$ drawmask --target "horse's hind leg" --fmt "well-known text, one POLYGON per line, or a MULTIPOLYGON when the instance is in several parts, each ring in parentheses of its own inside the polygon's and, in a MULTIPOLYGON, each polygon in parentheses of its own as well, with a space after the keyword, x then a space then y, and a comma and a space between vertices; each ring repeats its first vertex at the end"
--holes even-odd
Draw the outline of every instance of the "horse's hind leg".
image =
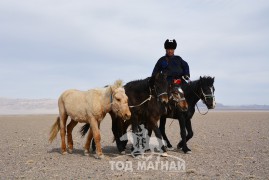
POLYGON ((104 156, 102 152, 101 145, 100 140, 101 142, 101 138, 99 128, 99 123, 101 123, 96 121, 98 120, 92 119, 91 124, 91 132, 92 130, 94 140, 96 144, 96 156, 94 157, 99 158, 103 158, 104 156))
POLYGON ((72 132, 73 128, 77 125, 78 122, 73 120, 72 118, 70 122, 67 126, 67 135, 68 149, 69 153, 72 153, 73 151, 73 145, 72 132))
POLYGON ((60 113, 60 130, 61 140, 61 144, 62 154, 66 154, 66 145, 65 141, 66 129, 66 123, 68 116, 64 113, 60 113))

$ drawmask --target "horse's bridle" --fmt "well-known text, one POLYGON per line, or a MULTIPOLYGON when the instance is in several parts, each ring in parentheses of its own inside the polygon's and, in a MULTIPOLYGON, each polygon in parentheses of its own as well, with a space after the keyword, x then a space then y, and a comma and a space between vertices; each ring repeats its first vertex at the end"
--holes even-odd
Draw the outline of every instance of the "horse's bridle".
MULTIPOLYGON (((156 86, 154 84, 153 90, 154 90, 157 97, 158 98, 163 95, 168 95, 168 93, 167 92, 163 92, 159 94, 157 93, 156 86)), ((152 95, 151 92, 151 87, 150 90, 150 95, 152 95)), ((153 95, 153 97, 154 97, 154 96, 153 95)), ((159 102, 159 99, 158 100, 159 102)))
POLYGON ((197 103, 196 106, 198 110, 201 115, 206 115, 207 114, 209 110, 206 103, 207 103, 207 100, 205 99, 210 98, 214 98, 215 100, 215 96, 213 94, 212 96, 213 92, 213 90, 211 95, 209 95, 205 94, 203 91, 202 87, 201 86, 201 91, 204 98, 204 99, 199 96, 193 89, 189 83, 191 83, 191 81, 188 83, 186 84, 188 84, 190 88, 197 97, 202 100, 204 104, 205 104, 207 108, 207 112, 203 113, 201 113, 199 109, 197 103))
MULTIPOLYGON (((206 105, 207 101, 207 99, 211 99, 215 100, 215 97, 213 93, 213 91, 212 89, 212 94, 209 95, 204 93, 202 87, 201 90, 203 97, 204 95, 204 100, 202 99, 206 105)), ((212 86, 211 88, 213 88, 212 86)))

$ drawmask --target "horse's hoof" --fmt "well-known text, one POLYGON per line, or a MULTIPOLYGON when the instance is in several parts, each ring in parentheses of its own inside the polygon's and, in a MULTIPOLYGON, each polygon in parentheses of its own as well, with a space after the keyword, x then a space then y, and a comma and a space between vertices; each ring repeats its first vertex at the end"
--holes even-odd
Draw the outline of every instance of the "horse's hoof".
POLYGON ((68 149, 68 153, 72 154, 73 152, 73 150, 72 149, 68 149))
POLYGON ((147 153, 152 152, 150 151, 152 150, 148 149, 144 151, 146 152, 144 153, 147 153))
POLYGON ((61 155, 66 155, 68 153, 65 151, 61 153, 63 154, 61 155))
POLYGON ((103 154, 99 156, 100 155, 95 154, 94 157, 97 159, 104 159, 105 156, 103 154))
POLYGON ((136 159, 141 159, 142 157, 142 155, 140 154, 136 155, 133 157, 136 159))
POLYGON ((84 153, 85 156, 88 156, 89 155, 89 151, 87 150, 85 150, 84 153))
POLYGON ((177 147, 177 149, 180 149, 178 150, 182 149, 182 145, 178 144, 177 147))
POLYGON ((120 153, 121 155, 125 155, 127 153, 125 151, 121 151, 120 153))
POLYGON ((188 148, 182 148, 182 151, 186 154, 191 154, 191 150, 188 148))
POLYGON ((175 149, 172 147, 167 147, 166 149, 169 151, 173 151, 175 149))
POLYGON ((161 157, 167 157, 169 155, 165 152, 163 153, 161 153, 161 157))

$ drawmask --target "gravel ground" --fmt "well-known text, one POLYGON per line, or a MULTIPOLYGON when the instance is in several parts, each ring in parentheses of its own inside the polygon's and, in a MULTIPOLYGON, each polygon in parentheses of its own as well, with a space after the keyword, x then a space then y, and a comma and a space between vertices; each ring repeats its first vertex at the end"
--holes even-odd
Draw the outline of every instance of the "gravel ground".
MULTIPOLYGON (((128 178, 137 179, 244 179, 268 179, 269 175, 269 112, 215 112, 211 111, 205 117, 197 113, 192 120, 194 133, 194 136, 187 145, 192 149, 192 154, 183 154, 180 150, 169 151, 168 154, 185 160, 185 172, 163 170, 150 168, 147 166, 148 170, 140 170, 136 168, 137 163, 142 160, 132 158, 131 156, 118 154, 115 144, 112 141, 111 120, 108 115, 101 124, 101 142, 105 158, 101 160, 95 159, 92 154, 89 156, 84 156, 83 146, 85 141, 78 132, 82 124, 78 124, 73 132, 74 146, 74 154, 60 155, 60 136, 51 144, 48 143, 48 136, 50 128, 56 118, 56 115, 32 115, 0 116, 0 133, 1 137, 0 160, 0 175, 1 179, 88 179, 124 179, 128 178), (123 168, 120 163, 112 167, 112 161, 115 162, 132 163, 133 170, 123 168)), ((179 140, 179 126, 177 121, 168 120, 166 131, 171 143, 175 146, 179 140)), ((175 159, 170 157, 161 157, 160 161, 172 163, 175 159)))

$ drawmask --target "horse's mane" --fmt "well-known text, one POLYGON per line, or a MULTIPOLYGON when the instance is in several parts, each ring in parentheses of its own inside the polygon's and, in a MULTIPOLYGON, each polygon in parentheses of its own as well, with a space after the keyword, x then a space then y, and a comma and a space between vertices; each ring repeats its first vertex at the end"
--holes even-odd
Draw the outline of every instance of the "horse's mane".
POLYGON ((208 76, 204 76, 199 79, 202 79, 203 83, 207 85, 208 86, 213 86, 214 82, 214 77, 208 76))
POLYGON ((121 80, 116 80, 112 86, 112 87, 116 89, 123 86, 123 81, 121 80))
POLYGON ((107 86, 104 87, 107 89, 107 94, 108 92, 112 93, 116 90, 115 89, 122 87, 123 87, 123 81, 121 80, 116 80, 113 85, 107 86))
POLYGON ((214 77, 208 76, 200 76, 200 78, 196 80, 192 81, 191 81, 190 85, 188 84, 184 84, 183 87, 184 88, 186 92, 194 90, 196 90, 203 84, 207 86, 213 86, 214 82, 214 77), (186 87, 191 87, 191 89, 189 88, 186 87))
POLYGON ((144 90, 149 88, 149 81, 150 77, 149 77, 145 79, 136 80, 128 82, 124 87, 128 89, 135 89, 136 91, 140 91, 144 92, 146 91, 144 90))

